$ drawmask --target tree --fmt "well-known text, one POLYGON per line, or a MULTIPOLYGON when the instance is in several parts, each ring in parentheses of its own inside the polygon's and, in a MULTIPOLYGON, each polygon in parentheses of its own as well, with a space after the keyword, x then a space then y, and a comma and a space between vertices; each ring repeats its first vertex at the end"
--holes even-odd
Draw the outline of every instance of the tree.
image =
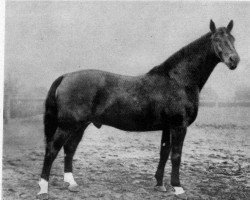
POLYGON ((3 114, 4 122, 7 123, 10 118, 10 113, 11 105, 10 99, 16 96, 17 96, 21 87, 20 81, 19 81, 17 77, 16 77, 12 74, 8 73, 10 74, 5 75, 4 84, 4 107, 3 114))

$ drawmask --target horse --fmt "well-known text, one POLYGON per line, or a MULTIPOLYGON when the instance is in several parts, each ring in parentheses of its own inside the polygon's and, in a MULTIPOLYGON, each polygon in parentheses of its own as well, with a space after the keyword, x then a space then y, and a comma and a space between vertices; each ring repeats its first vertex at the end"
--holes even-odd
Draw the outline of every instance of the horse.
POLYGON ((183 144, 188 127, 194 122, 197 116, 199 104, 199 95, 204 85, 217 64, 221 62, 225 63, 229 69, 234 70, 237 66, 240 60, 239 56, 234 47, 235 38, 232 36, 231 31, 233 27, 233 20, 225 27, 216 28, 215 23, 210 19, 210 31, 172 55, 160 65, 154 67, 144 75, 136 76, 126 76, 98 70, 83 70, 65 74, 56 79, 49 90, 45 103, 44 123, 45 141, 46 148, 41 177, 39 182, 40 190, 38 194, 38 198, 43 199, 48 199, 48 183, 52 164, 61 148, 63 147, 65 155, 64 162, 64 182, 68 184, 69 191, 78 191, 79 187, 74 179, 72 171, 72 161, 78 145, 81 140, 87 126, 91 123, 99 129, 103 125, 111 126, 126 131, 162 131, 160 151, 160 160, 155 174, 156 184, 155 189, 158 191, 166 191, 163 181, 165 166, 170 153, 172 166, 171 177, 171 183, 176 195, 186 194, 180 183, 179 172, 181 160, 183 144))

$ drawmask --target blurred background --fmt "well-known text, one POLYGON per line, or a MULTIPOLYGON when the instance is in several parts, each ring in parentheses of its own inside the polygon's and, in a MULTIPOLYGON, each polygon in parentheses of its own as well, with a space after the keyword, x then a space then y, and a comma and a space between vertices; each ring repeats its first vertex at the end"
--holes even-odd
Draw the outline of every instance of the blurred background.
POLYGON ((139 75, 145 73, 168 58, 172 54, 181 48, 209 31, 209 22, 212 18, 217 26, 227 26, 230 20, 234 19, 234 27, 232 33, 236 39, 236 48, 241 58, 241 62, 236 70, 231 71, 223 64, 218 65, 206 84, 201 95, 201 103, 202 109, 209 110, 213 119, 215 115, 225 120, 234 121, 240 117, 244 123, 249 120, 250 94, 250 42, 248 38, 250 34, 250 3, 246 2, 157 2, 60 2, 56 1, 46 2, 42 1, 24 2, 18 2, 6 1, 5 53, 4 116, 5 121, 12 119, 39 115, 43 113, 43 103, 50 86, 55 79, 62 74, 78 70, 89 69, 99 69, 126 75, 139 75), (237 118, 228 117, 228 119, 223 118, 237 114, 237 118))

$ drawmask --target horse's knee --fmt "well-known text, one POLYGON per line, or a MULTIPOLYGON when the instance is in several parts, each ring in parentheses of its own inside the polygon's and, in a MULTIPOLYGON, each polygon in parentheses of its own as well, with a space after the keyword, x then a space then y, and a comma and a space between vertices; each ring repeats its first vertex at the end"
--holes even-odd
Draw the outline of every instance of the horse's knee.
POLYGON ((72 160, 73 160, 74 154, 75 154, 72 150, 71 152, 67 151, 64 150, 65 155, 64 153, 65 162, 69 161, 68 162, 72 160))
POLYGON ((179 153, 172 153, 171 159, 172 163, 175 163, 173 164, 178 163, 181 161, 181 154, 179 153))

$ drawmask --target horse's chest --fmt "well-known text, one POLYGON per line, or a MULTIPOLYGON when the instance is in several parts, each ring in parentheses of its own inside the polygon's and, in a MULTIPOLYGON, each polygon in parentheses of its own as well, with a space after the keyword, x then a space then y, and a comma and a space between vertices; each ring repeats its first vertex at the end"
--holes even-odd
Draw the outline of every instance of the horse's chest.
POLYGON ((156 115, 160 116, 161 120, 166 123, 171 123, 171 125, 182 126, 182 125, 187 126, 191 124, 195 119, 197 115, 198 107, 198 97, 197 95, 193 95, 191 96, 185 92, 180 92, 173 95, 168 95, 164 97, 161 101, 157 100, 156 103, 156 109, 157 107, 159 108, 155 110, 156 115))

